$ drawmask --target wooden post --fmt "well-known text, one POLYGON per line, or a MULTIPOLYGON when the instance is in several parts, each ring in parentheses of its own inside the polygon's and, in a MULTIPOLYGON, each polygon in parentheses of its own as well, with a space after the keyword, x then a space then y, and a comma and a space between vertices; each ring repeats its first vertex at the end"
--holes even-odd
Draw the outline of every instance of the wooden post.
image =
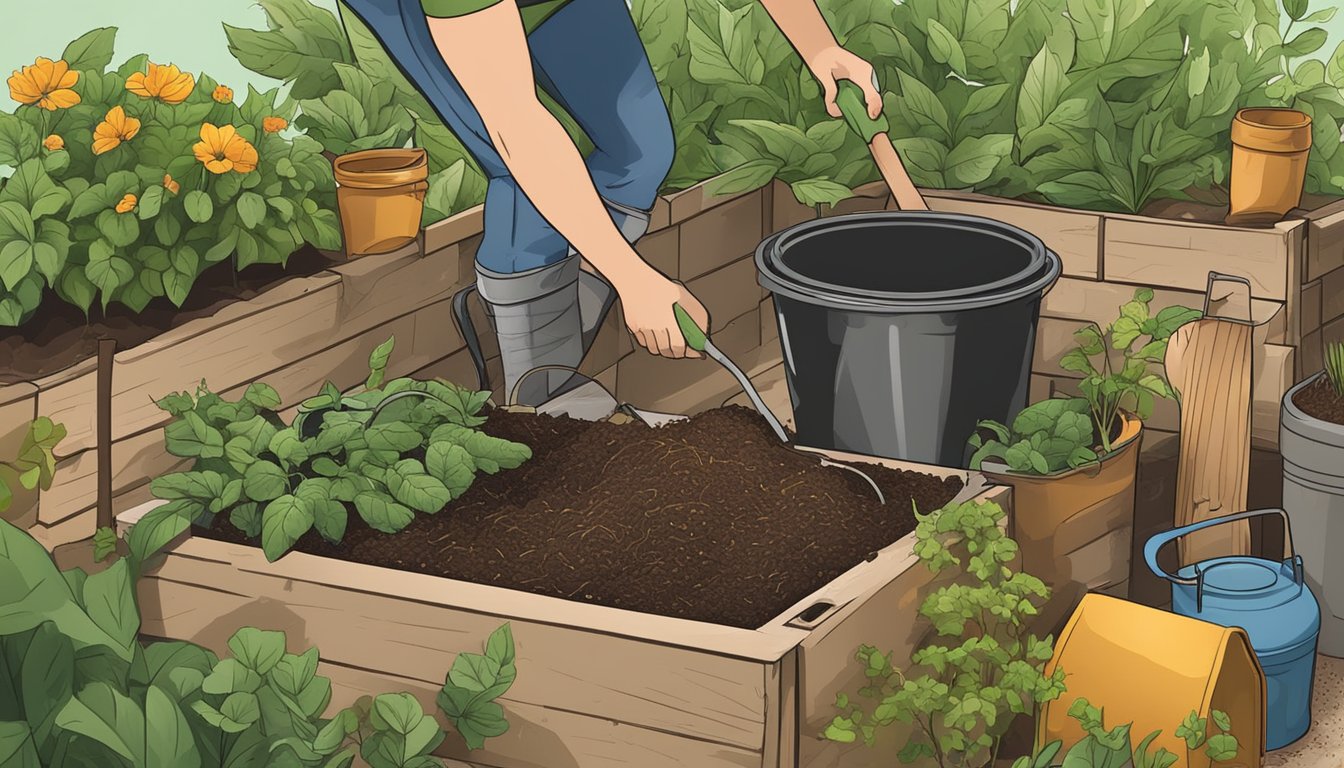
POLYGON ((115 519, 112 503, 112 416, 111 412, 112 390, 112 372, 116 347, 116 340, 104 338, 98 341, 98 364, 96 378, 97 482, 97 508, 96 523, 98 528, 115 527, 115 519))
MULTIPOLYGON (((1181 327, 1171 337, 1165 359, 1167 377, 1181 397, 1179 462, 1174 520, 1177 527, 1246 510, 1251 428, 1252 330, 1250 282, 1242 278, 1210 273, 1204 318, 1181 327)), ((1179 541, 1181 566, 1220 556, 1250 554, 1250 527, 1243 521, 1198 532, 1179 541)))

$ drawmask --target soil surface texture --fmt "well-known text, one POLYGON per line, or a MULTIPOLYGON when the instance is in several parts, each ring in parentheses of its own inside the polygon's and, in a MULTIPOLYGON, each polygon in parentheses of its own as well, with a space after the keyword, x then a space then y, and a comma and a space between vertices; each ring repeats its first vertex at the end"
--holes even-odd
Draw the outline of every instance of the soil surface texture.
MULTIPOLYGON (((881 506, 869 485, 849 471, 820 465, 817 457, 783 446, 756 412, 733 405, 659 428, 493 410, 483 430, 531 446, 534 457, 518 469, 478 476, 472 488, 437 515, 418 515, 406 529, 391 536, 368 529, 352 509, 344 542, 333 546, 311 531, 295 547, 303 552, 638 611, 750 629, 758 628, 836 577, 914 529, 912 503, 924 513, 949 502, 962 487, 961 481, 867 465, 863 467, 884 490, 888 504, 881 506)), ((221 515, 204 535, 240 543, 245 537, 221 515)))
POLYGON ((1308 415, 1320 420, 1336 424, 1344 425, 1344 397, 1339 396, 1332 387, 1327 377, 1322 376, 1312 384, 1305 387, 1294 395, 1293 403, 1308 415))
POLYGON ((287 264, 253 265, 238 273, 236 285, 229 261, 216 264, 200 275, 181 309, 162 297, 153 300, 138 314, 121 305, 113 305, 104 314, 96 303, 87 319, 80 309, 48 291, 35 315, 18 328, 0 328, 0 384, 24 381, 55 373, 96 355, 98 340, 104 338, 116 339, 118 352, 133 347, 196 318, 212 316, 227 305, 252 298, 287 279, 316 274, 339 260, 340 256, 328 256, 308 245, 289 256, 287 264))

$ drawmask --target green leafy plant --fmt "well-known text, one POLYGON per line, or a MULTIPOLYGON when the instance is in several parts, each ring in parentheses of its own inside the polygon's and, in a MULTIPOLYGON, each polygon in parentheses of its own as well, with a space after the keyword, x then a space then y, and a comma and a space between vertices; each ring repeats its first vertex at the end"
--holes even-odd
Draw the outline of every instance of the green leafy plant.
POLYGON ((274 389, 259 382, 249 386, 239 400, 230 403, 201 385, 195 394, 173 393, 157 402, 175 418, 164 430, 170 454, 195 460, 191 470, 155 477, 151 487, 157 497, 169 502, 149 514, 169 540, 194 521, 207 526, 218 514, 227 514, 231 523, 250 537, 259 537, 268 560, 278 559, 312 528, 330 542, 341 542, 352 512, 375 530, 393 534, 412 522, 415 513, 435 514, 468 490, 478 472, 492 473, 515 468, 532 456, 527 446, 487 435, 477 429, 486 419, 479 414, 490 393, 469 391, 443 381, 420 381, 404 378, 383 382, 393 343, 391 339, 372 352, 367 387, 357 394, 343 394, 329 381, 317 395, 302 402, 292 425, 280 418, 281 399, 274 389))
MULTIPOLYGON (((102 571, 59 570, 41 545, 19 529, 0 520, 0 764, 22 768, 50 765, 108 768, 149 766, 343 768, 359 757, 373 768, 429 768, 443 763, 429 755, 445 735, 416 699, 403 692, 366 697, 329 718, 323 716, 331 701, 331 680, 318 674, 318 649, 289 654, 284 633, 248 627, 238 630, 228 641, 229 656, 222 658, 192 643, 171 641, 145 643, 136 638, 141 624, 133 585, 139 569, 134 559, 118 559, 102 571)), ((501 714, 478 705, 467 719, 452 718, 475 749, 485 735, 496 735, 508 729, 501 714), (481 710, 499 717, 474 719, 481 710), (483 735, 480 721, 492 723, 483 735)), ((514 678, 512 637, 507 623, 490 635, 485 659, 506 659, 510 684, 514 678)), ((129 532, 129 549, 147 555, 157 551, 158 530, 141 520, 129 532)), ((501 669, 463 653, 453 667, 501 669)), ((501 693, 509 686, 499 679, 492 690, 501 693)))
POLYGON ((1000 423, 989 420, 979 422, 977 428, 991 433, 993 438, 986 440, 978 432, 968 441, 975 450, 969 466, 980 470, 985 460, 994 459, 1003 463, 1013 472, 1046 475, 1097 461, 1095 432, 1088 402, 1083 398, 1053 398, 1029 405, 1019 413, 1009 429, 1000 423))
POLYGON ((72 41, 57 62, 40 59, 9 77, 20 104, 13 113, 0 113, 0 162, 16 169, 0 186, 0 325, 21 325, 38 308, 46 289, 88 313, 95 303, 105 309, 115 301, 138 313, 159 296, 181 306, 202 271, 230 259, 235 270, 257 263, 281 264, 305 242, 330 250, 340 247, 331 167, 317 141, 302 135, 286 138, 281 132, 295 112, 291 102, 277 103, 277 88, 263 93, 251 88, 240 105, 231 90, 203 74, 196 76, 138 55, 111 69, 115 28, 101 28, 72 41))
POLYGON ((918 649, 910 660, 925 672, 918 677, 906 677, 892 664, 892 657, 868 645, 860 648, 855 658, 862 666, 868 683, 855 694, 837 695, 837 714, 822 736, 836 742, 874 741, 877 729, 899 722, 915 725, 899 757, 906 763, 932 758, 939 766, 975 766, 997 757, 1001 739, 1016 715, 1036 716, 1041 704, 1058 698, 1064 689, 1062 669, 1046 676, 1043 665, 1052 657, 1052 638, 1037 638, 1026 625, 1049 596, 1049 589, 1036 577, 1009 568, 1018 553, 1017 545, 1000 527, 1005 512, 994 502, 973 501, 951 505, 917 519, 915 554, 935 574, 953 569, 959 577, 924 599, 920 611, 949 646, 934 641, 918 649))
POLYGON ((1150 417, 1156 397, 1177 398, 1165 377, 1163 364, 1169 339, 1178 328, 1201 317, 1200 311, 1175 305, 1151 314, 1152 289, 1137 289, 1133 298, 1119 308, 1120 316, 1105 329, 1092 322, 1074 333, 1076 347, 1061 358, 1061 368, 1083 375, 1078 384, 1081 397, 1054 398, 1027 406, 1014 420, 1011 429, 993 420, 980 421, 977 428, 989 433, 989 438, 978 432, 968 440, 974 450, 971 467, 979 470, 985 460, 996 459, 1015 472, 1044 475, 1085 465, 1112 452, 1123 414, 1127 412, 1142 420, 1150 417))
POLYGON ((1327 345, 1325 353, 1325 370, 1327 378, 1332 388, 1338 397, 1344 398, 1344 342, 1335 342, 1327 345))
POLYGON ((20 487, 29 491, 39 488, 45 490, 51 488, 56 462, 53 450, 67 434, 66 428, 46 417, 39 417, 30 424, 22 442, 17 457, 10 461, 0 460, 0 513, 4 512, 12 505, 14 489, 20 487))
MULTIPOLYGON (((1153 749, 1153 742, 1161 735, 1160 731, 1152 731, 1137 746, 1132 743, 1130 724, 1107 729, 1104 723, 1104 712, 1080 697, 1071 704, 1068 715, 1080 725, 1086 736, 1070 748, 1063 758, 1062 765, 1071 768, 1121 768, 1132 765, 1136 768, 1169 768, 1179 762, 1178 756, 1161 747, 1153 749)), ((1202 748, 1213 764, 1228 761, 1238 756, 1239 744, 1231 732, 1231 721, 1226 713, 1214 709, 1211 716, 1218 732, 1209 735, 1208 721, 1192 711, 1175 731, 1176 737, 1184 739, 1190 751, 1202 748)), ((1032 755, 1018 758, 1012 768, 1048 768, 1061 764, 1054 760, 1063 748, 1062 741, 1054 741, 1032 755)))

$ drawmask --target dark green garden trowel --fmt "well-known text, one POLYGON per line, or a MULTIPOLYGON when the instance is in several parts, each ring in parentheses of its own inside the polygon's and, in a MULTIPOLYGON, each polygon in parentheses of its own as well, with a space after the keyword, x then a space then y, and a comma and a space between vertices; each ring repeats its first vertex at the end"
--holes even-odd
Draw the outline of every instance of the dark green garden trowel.
MULTIPOLYGON (((721 365, 734 376, 760 415, 765 419, 782 443, 790 444, 790 436, 780 421, 767 405, 745 372, 712 343, 708 336, 679 304, 673 304, 673 310, 683 337, 688 347, 698 352, 702 352, 721 365)), ((847 470, 860 476, 873 488, 881 504, 885 505, 885 497, 877 483, 867 474, 858 468, 818 455, 817 457, 824 466, 831 466, 847 470)))

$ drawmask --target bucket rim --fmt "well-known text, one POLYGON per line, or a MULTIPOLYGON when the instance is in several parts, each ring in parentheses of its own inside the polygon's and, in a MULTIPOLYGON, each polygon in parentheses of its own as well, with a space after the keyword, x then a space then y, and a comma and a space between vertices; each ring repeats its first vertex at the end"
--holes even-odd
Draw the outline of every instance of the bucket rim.
POLYGON ((880 301, 916 301, 922 303, 949 301, 1001 291, 1038 276, 1046 265, 1048 249, 1040 239, 1031 233, 1001 221, 968 214, 932 211, 877 211, 851 214, 807 221, 785 229, 774 236, 766 255, 770 270, 777 278, 822 292, 880 301), (850 229, 862 229, 874 226, 917 226, 931 224, 950 231, 970 232, 1000 240, 1029 254, 1027 264, 1018 272, 994 281, 961 288, 917 293, 900 293, 837 285, 800 273, 785 262, 784 257, 788 250, 811 239, 850 229))
POLYGON ((1062 259, 1036 236, 1012 225, 979 216, 937 212, 883 211, 852 214, 807 222, 784 229, 765 238, 757 248, 755 256, 759 284, 772 293, 805 303, 843 311, 883 314, 905 314, 967 311, 1010 303, 1035 294, 1038 298, 1050 290, 1062 275, 1062 259), (1011 232, 1026 240, 1033 250, 1039 247, 1040 263, 1035 271, 1004 281, 977 288, 974 292, 946 292, 919 294, 895 294, 860 290, 842 290, 813 281, 802 282, 775 271, 772 258, 782 238, 815 229, 883 220, 899 219, 908 221, 935 218, 943 222, 984 225, 1000 233, 1011 232), (991 288, 1006 282, 1006 288, 996 294, 991 288))

